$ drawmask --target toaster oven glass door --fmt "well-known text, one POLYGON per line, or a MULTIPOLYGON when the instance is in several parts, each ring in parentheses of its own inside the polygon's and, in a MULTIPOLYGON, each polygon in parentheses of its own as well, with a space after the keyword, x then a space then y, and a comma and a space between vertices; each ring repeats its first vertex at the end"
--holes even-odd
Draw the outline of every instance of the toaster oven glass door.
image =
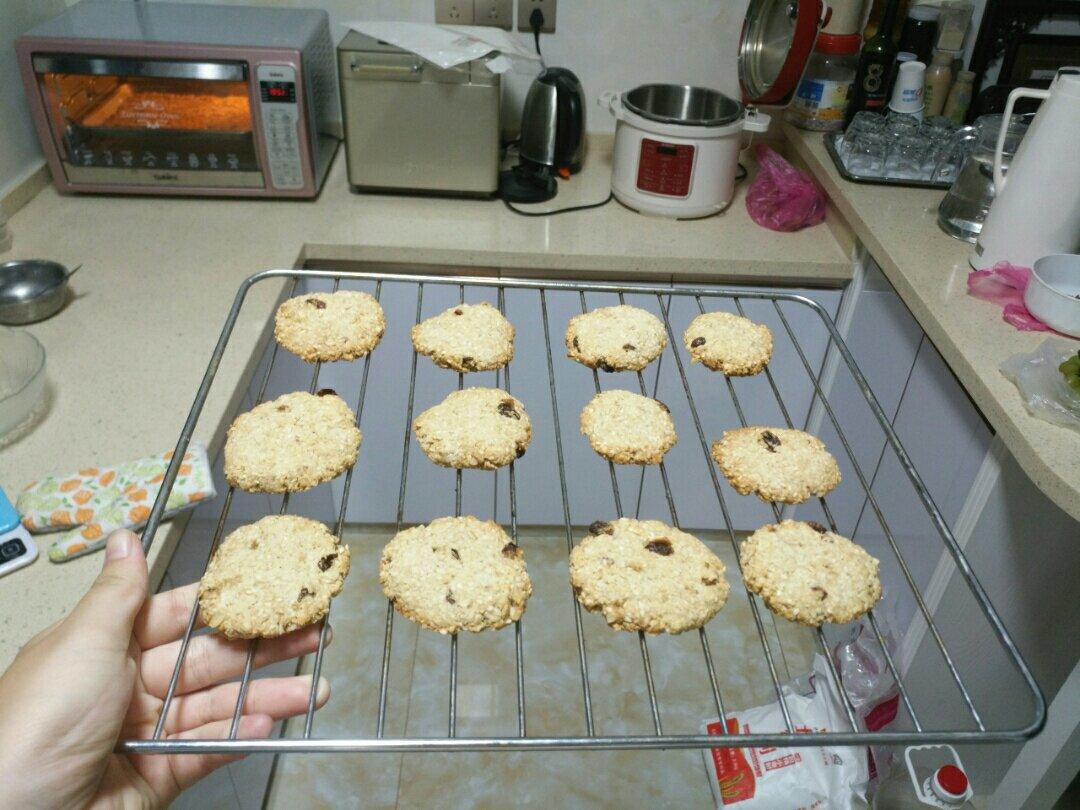
POLYGON ((184 185, 261 187, 263 183, 254 133, 247 67, 244 63, 101 58, 71 55, 35 55, 34 64, 54 134, 71 182, 156 185, 167 181, 184 185))

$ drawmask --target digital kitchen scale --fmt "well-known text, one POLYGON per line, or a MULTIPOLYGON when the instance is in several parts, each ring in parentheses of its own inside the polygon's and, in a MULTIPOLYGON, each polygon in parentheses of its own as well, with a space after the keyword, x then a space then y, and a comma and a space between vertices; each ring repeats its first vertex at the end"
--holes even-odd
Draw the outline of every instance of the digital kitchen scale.
POLYGON ((0 576, 8 574, 33 562, 38 557, 38 549, 27 530, 22 526, 18 513, 0 488, 0 576))

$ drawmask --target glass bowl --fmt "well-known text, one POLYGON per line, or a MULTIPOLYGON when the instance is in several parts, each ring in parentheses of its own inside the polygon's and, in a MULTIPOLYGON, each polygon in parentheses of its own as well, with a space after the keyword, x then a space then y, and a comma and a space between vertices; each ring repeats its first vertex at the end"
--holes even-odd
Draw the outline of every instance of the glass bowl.
POLYGON ((42 398, 45 382, 46 353, 41 344, 28 332, 0 327, 0 437, 25 421, 42 398))

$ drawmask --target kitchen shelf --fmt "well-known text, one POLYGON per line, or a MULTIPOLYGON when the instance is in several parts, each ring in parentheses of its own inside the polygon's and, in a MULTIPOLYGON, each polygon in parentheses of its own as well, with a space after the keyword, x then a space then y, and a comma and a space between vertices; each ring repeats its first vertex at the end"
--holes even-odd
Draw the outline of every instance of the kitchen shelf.
MULTIPOLYGON (((438 736, 387 736, 390 661, 395 625, 404 622, 387 602, 383 646, 371 657, 381 665, 378 706, 373 735, 331 738, 316 736, 315 686, 324 664, 326 621, 311 663, 314 676, 306 715, 276 739, 241 739, 237 734, 258 641, 250 642, 230 731, 223 739, 168 739, 163 730, 198 617, 198 604, 193 607, 157 725, 151 738, 121 740, 117 750, 142 754, 627 749, 713 748, 724 744, 738 747, 1001 742, 1023 740, 1036 734, 1045 722, 1045 701, 1031 673, 982 588, 831 318, 815 300, 794 293, 745 289, 709 289, 311 269, 269 270, 250 277, 240 286, 201 383, 142 538, 148 549, 160 524, 165 505, 249 290, 268 279, 291 279, 294 294, 300 282, 369 289, 379 299, 391 288, 398 294, 415 287, 415 323, 423 320, 425 288, 456 286, 457 300, 465 302, 467 288, 495 298, 503 311, 509 291, 518 306, 529 297, 541 324, 546 368, 511 363, 500 372, 496 382, 513 394, 513 383, 524 373, 546 377, 551 424, 534 424, 534 437, 542 432, 554 436, 554 458, 538 458, 535 446, 523 460, 508 465, 508 488, 496 490, 496 518, 500 500, 508 510, 510 535, 518 540, 518 497, 515 464, 545 464, 546 481, 561 494, 561 513, 550 515, 565 536, 567 553, 574 547, 574 533, 567 473, 567 422, 575 424, 577 413, 567 413, 557 382, 563 323, 550 317, 554 299, 586 312, 592 297, 618 298, 652 310, 665 324, 669 343, 660 361, 674 364, 694 429, 687 441, 699 444, 708 479, 702 478, 708 497, 716 500, 714 528, 725 533, 737 561, 739 550, 731 507, 733 492, 723 487, 709 452, 709 439, 695 397, 704 402, 702 385, 695 386, 682 347, 681 328, 670 314, 674 302, 692 302, 696 314, 719 302, 743 315, 747 304, 770 307, 777 323, 773 364, 764 371, 769 397, 789 428, 805 415, 791 407, 790 385, 800 385, 837 435, 857 480, 842 484, 861 488, 869 515, 879 524, 903 587, 908 589, 946 675, 936 687, 943 700, 957 700, 968 720, 966 727, 938 727, 939 707, 916 706, 875 608, 868 615, 868 625, 897 687, 904 730, 861 731, 853 702, 842 688, 830 654, 831 688, 839 693, 848 728, 826 733, 797 730, 789 712, 776 655, 765 629, 771 617, 758 598, 744 592, 761 645, 761 655, 786 727, 770 733, 712 735, 664 732, 662 700, 654 678, 649 636, 639 633, 641 693, 651 716, 652 733, 600 734, 591 696, 597 684, 591 675, 582 612, 566 581, 566 598, 572 602, 577 673, 561 690, 581 696, 581 721, 558 736, 528 735, 529 680, 523 663, 526 647, 523 621, 515 622, 513 632, 517 733, 504 736, 460 736, 457 698, 458 638, 450 635, 445 734, 438 736), (1000 653, 1023 683, 1023 692, 999 696, 1015 705, 1027 698, 1032 706, 1030 721, 1017 727, 997 727, 984 717, 937 627, 909 566, 910 554, 887 522, 880 498, 892 494, 876 492, 808 353, 803 316, 824 333, 830 354, 849 375, 882 433, 885 448, 895 454, 937 537, 920 538, 919 554, 948 550, 975 606, 971 619, 990 630, 1000 653), (800 380, 778 380, 774 368, 779 353, 798 359, 800 380)), ((405 526, 417 376, 417 354, 412 351, 407 401, 368 401, 370 371, 380 363, 378 350, 347 367, 360 376, 355 415, 366 435, 381 430, 380 417, 405 409, 395 527, 405 526)), ((717 669, 709 638, 704 628, 697 631, 702 669, 708 685, 707 701, 718 717, 727 718, 735 707, 726 705, 717 669)), ((710 374, 709 383, 726 389, 740 425, 748 425, 746 398, 726 375, 710 374)), ((647 515, 680 525, 677 498, 665 462, 658 465, 668 515, 647 515)), ((224 532, 236 490, 226 490, 209 550, 212 555, 224 532)), ((344 475, 335 529, 339 536, 345 527, 353 471, 344 475)), ((624 499, 615 465, 607 464, 616 513, 622 516, 624 499)), ((279 351, 275 343, 255 399, 263 401, 279 351)), ((626 372, 612 377, 635 383, 648 396, 645 374, 626 372)), ((455 514, 462 510, 462 471, 455 475, 455 514)), ((820 509, 832 528, 837 529, 827 498, 820 498, 820 509)), ((731 600, 741 598, 739 571, 728 571, 733 584, 731 600)), ((319 389, 321 365, 312 366, 309 391, 319 389)), ((814 640, 821 651, 830 649, 822 629, 814 640)), ((601 374, 592 370, 593 387, 601 391, 601 374)), ((282 497, 280 513, 289 511, 290 495, 282 497)), ((770 506, 776 519, 788 515, 775 504, 770 506)), ((358 571, 345 584, 357 588, 358 571)), ((362 451, 357 465, 371 463, 362 451)), ((464 386, 464 375, 457 374, 457 388, 464 386)), ((723 611, 712 622, 724 622, 723 611)))

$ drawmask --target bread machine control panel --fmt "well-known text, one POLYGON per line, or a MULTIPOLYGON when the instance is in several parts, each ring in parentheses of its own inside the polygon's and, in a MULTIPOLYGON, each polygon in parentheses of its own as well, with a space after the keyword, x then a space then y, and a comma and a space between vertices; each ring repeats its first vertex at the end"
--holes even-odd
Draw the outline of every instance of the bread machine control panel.
POLYGON ((257 78, 259 83, 261 116, 268 155, 271 185, 279 189, 299 189, 304 185, 299 138, 300 116, 296 90, 296 72, 293 67, 285 65, 263 65, 257 67, 257 78))

